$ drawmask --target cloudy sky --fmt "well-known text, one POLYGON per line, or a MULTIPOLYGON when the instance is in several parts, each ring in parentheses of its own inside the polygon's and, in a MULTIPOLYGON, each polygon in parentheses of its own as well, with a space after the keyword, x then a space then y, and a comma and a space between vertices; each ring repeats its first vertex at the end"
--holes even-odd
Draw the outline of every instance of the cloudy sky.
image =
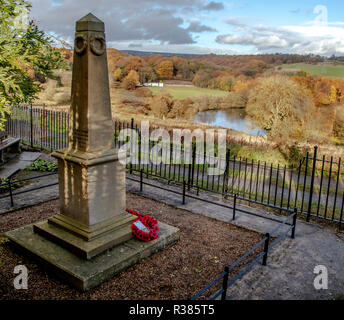
POLYGON ((245 0, 241 1, 219 0, 31 0, 32 8, 31 16, 43 30, 72 43, 75 21, 91 12, 106 23, 106 34, 109 47, 120 49, 163 52, 184 53, 250 54, 263 53, 290 53, 332 55, 344 55, 344 0, 291 0, 282 2, 273 0, 245 0))

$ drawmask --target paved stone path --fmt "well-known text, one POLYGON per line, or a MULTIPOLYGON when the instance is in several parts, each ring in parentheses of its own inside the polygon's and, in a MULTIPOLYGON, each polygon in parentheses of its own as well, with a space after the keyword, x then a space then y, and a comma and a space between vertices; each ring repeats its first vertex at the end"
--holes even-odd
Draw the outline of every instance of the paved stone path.
MULTIPOLYGON (((297 224, 295 241, 287 237, 269 252, 267 267, 257 264, 251 271, 233 285, 228 291, 227 299, 336 299, 344 296, 344 234, 335 232, 327 227, 322 226, 313 222, 307 223, 299 220, 297 224), (328 269, 328 290, 315 290, 313 283, 316 276, 313 272, 315 265, 325 265, 328 269)), ((139 190, 139 183, 127 180, 127 190, 145 197, 157 200, 173 206, 230 223, 265 234, 278 226, 277 222, 237 212, 235 222, 232 221, 232 210, 227 208, 186 197, 186 204, 182 206, 182 195, 166 191, 150 186, 144 185, 142 194, 139 190)), ((58 197, 57 186, 17 196, 15 200, 16 207, 29 201, 31 205, 58 197)), ((263 210, 240 204, 236 207, 261 215, 268 215, 272 218, 281 221, 284 217, 274 215, 263 210)), ((220 204, 224 204, 219 198, 208 194, 202 194, 202 198, 218 202, 220 204)), ((51 176, 40 182, 42 185, 56 182, 57 176, 51 176)), ((181 189, 173 186, 161 185, 163 187, 181 193, 181 189)), ((161 184, 157 181, 143 180, 157 186, 161 184)), ((0 200, 0 214, 6 210, 0 200)), ((233 202, 229 201, 225 205, 231 206, 233 202)), ((278 234, 282 233, 286 229, 282 229, 278 234)))
POLYGON ((295 240, 288 238, 285 239, 273 249, 268 257, 268 262, 266 267, 258 264, 240 280, 235 283, 228 291, 227 299, 255 299, 272 300, 276 299, 291 300, 293 299, 302 300, 344 299, 344 276, 343 272, 344 260, 344 235, 334 233, 322 228, 318 225, 299 222, 297 226, 297 231, 295 240), (314 280, 317 275, 313 273, 314 269, 316 265, 322 265, 328 268, 328 290, 316 290, 314 287, 314 280))
POLYGON ((51 175, 47 172, 32 172, 27 178, 31 177, 47 175, 47 176, 37 179, 31 180, 31 183, 13 191, 13 197, 14 205, 12 208, 10 198, 8 197, 1 199, 3 197, 9 194, 0 194, 0 214, 26 207, 38 204, 44 202, 56 199, 58 198, 58 185, 53 186, 32 191, 29 189, 40 188, 47 185, 54 184, 58 182, 57 174, 51 175), (28 191, 28 192, 20 193, 24 191, 28 191))
POLYGON ((0 168, 0 177, 3 178, 7 178, 14 174, 17 170, 22 170, 28 167, 37 159, 41 156, 41 152, 29 152, 25 151, 1 167, 0 168))

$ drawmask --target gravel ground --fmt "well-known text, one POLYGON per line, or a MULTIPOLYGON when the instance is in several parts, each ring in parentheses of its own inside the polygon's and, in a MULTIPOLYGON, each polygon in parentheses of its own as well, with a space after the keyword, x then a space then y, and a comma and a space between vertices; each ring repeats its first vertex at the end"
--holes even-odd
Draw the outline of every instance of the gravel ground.
MULTIPOLYGON (((86 293, 81 293, 62 283, 50 273, 41 268, 32 260, 13 251, 6 239, 0 240, 0 299, 105 299, 113 299, 117 300, 132 299, 144 300, 149 299, 164 299, 173 300, 190 298, 222 272, 225 265, 230 265, 261 239, 262 235, 219 221, 170 206, 129 193, 127 193, 127 207, 153 216, 161 221, 180 228, 181 232, 181 238, 179 242, 171 247, 155 254, 123 272, 116 277, 86 293), (28 290, 17 290, 13 289, 14 267, 23 263, 29 270, 28 290)), ((38 221, 43 220, 58 213, 58 201, 54 200, 40 205, 0 216, 0 234, 7 231, 38 221)), ((215 291, 216 288, 207 295, 215 291)))

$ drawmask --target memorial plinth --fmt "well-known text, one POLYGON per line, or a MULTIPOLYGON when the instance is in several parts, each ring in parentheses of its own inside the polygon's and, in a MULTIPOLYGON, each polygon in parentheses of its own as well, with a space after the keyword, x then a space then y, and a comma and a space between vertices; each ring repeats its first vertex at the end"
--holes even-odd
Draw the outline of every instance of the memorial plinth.
POLYGON ((60 204, 60 213, 45 221, 6 233, 8 238, 50 265, 61 276, 81 290, 86 290, 98 284, 154 252, 163 248, 179 240, 179 229, 162 224, 160 237, 147 246, 132 237, 131 224, 135 217, 126 213, 125 166, 119 161, 122 155, 114 146, 113 125, 111 111, 104 23, 90 13, 76 23, 73 69, 69 140, 68 149, 56 151, 52 154, 58 161, 58 169, 60 204))

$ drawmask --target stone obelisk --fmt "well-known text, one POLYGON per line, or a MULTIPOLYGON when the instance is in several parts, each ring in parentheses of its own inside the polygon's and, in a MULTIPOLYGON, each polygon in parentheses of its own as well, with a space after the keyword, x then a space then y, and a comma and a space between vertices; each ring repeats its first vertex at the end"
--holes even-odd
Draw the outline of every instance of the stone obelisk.
POLYGON ((76 23, 76 28, 72 84, 72 98, 70 114, 70 128, 68 150, 55 151, 52 155, 58 159, 59 175, 60 213, 48 220, 49 225, 41 225, 35 226, 35 231, 54 240, 67 247, 74 249, 75 253, 89 259, 114 245, 130 239, 132 235, 130 226, 134 217, 125 212, 126 199, 125 188, 125 167, 119 162, 119 153, 114 144, 114 131, 111 110, 104 23, 90 13, 76 23), (66 232, 70 233, 87 242, 79 241, 66 232))
POLYGON ((125 180, 125 166, 119 161, 120 151, 115 148, 111 112, 104 23, 90 13, 76 23, 76 30, 74 54, 72 89, 72 100, 70 114, 70 128, 68 149, 54 152, 53 156, 58 159, 58 165, 60 204, 60 213, 47 220, 23 227, 6 233, 12 244, 16 245, 28 252, 54 271, 54 275, 61 278, 80 290, 84 291, 96 286, 143 259, 179 240, 180 234, 179 229, 167 225, 159 221, 159 238, 146 244, 133 238, 131 224, 135 217, 125 212, 126 199, 125 180))

